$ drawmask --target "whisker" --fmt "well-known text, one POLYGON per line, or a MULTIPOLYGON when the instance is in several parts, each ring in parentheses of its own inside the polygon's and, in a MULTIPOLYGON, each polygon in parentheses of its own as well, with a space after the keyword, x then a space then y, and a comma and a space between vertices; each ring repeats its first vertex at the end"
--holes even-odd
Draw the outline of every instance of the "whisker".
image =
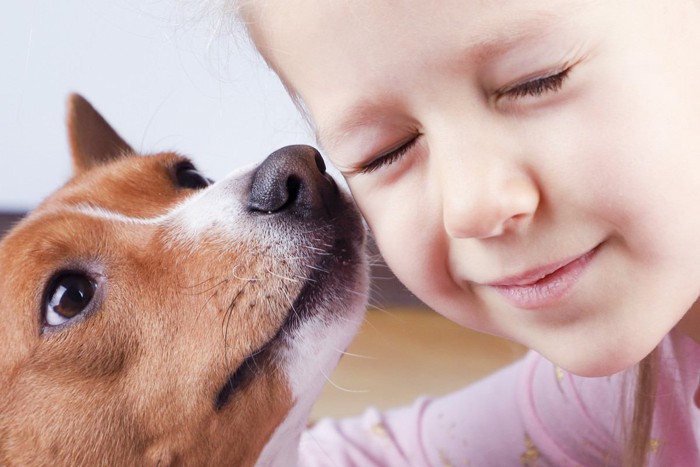
POLYGON ((348 393, 362 394, 371 392, 368 390, 355 390, 347 388, 345 388, 341 386, 336 383, 321 369, 320 371, 325 380, 335 388, 341 391, 348 393))
POLYGON ((377 357, 368 355, 365 355, 348 352, 347 350, 333 349, 339 353, 344 356, 363 359, 370 360, 377 360, 377 357))
POLYGON ((245 288, 245 284, 235 295, 231 300, 227 308, 222 321, 223 330, 223 334, 224 350, 225 351, 224 358, 227 359, 228 357, 226 353, 228 346, 228 337, 229 325, 232 317, 235 304, 238 298, 243 292, 245 288))
POLYGON ((242 281, 250 282, 254 282, 259 280, 260 279, 256 276, 250 277, 245 277, 239 276, 238 277, 237 272, 240 266, 240 264, 236 264, 238 265, 235 265, 232 272, 231 273, 231 277, 235 278, 242 281))
POLYGON ((299 282, 297 278, 299 278, 299 276, 291 277, 285 276, 281 274, 275 272, 268 268, 266 272, 273 276, 278 278, 281 279, 295 283, 299 282))
MULTIPOLYGON (((192 296, 196 295, 200 295, 213 290, 217 288, 230 281, 230 279, 226 278, 224 278, 217 283, 199 292, 188 294, 188 295, 192 296)), ((204 282, 200 284, 198 285, 200 285, 204 283, 204 282)))

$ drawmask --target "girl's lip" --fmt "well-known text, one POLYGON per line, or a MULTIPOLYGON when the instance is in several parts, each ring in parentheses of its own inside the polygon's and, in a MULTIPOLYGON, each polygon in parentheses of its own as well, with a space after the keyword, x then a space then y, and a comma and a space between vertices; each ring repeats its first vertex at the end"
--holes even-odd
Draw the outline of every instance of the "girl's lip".
POLYGON ((536 268, 521 274, 510 276, 498 281, 484 284, 494 289, 516 306, 521 308, 530 309, 541 308, 561 300, 576 284, 597 251, 599 246, 596 247, 583 254, 554 263, 536 268))

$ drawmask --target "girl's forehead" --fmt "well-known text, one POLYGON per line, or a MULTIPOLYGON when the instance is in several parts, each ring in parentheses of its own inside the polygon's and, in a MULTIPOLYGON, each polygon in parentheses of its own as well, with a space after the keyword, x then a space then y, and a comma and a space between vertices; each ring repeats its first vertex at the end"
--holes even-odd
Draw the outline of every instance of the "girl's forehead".
MULTIPOLYGON (((299 98, 310 112, 322 136, 327 136, 324 127, 337 128, 339 120, 348 116, 347 108, 356 104, 366 108, 368 102, 379 101, 385 106, 398 85, 425 80, 431 75, 445 76, 456 71, 457 67, 476 68, 484 61, 495 63, 497 57, 517 44, 521 52, 532 37, 534 42, 547 37, 547 43, 538 46, 554 51, 550 44, 577 41, 582 44, 606 35, 610 36, 639 20, 646 23, 672 9, 668 3, 654 0, 442 0, 435 2, 408 0, 397 2, 386 0, 336 1, 318 0, 259 0, 246 4, 241 13, 256 46, 293 96, 299 98)), ((363 112, 353 112, 349 117, 365 121, 363 112)), ((685 5, 693 0, 674 0, 673 5, 685 5)), ((530 58, 531 53, 521 53, 520 61, 530 58)))
MULTIPOLYGON (((453 27, 463 30, 465 34, 480 34, 489 27, 506 26, 524 16, 564 20, 581 9, 592 8, 607 8, 612 15, 615 9, 614 5, 631 1, 621 0, 614 2, 595 0, 442 0, 427 3, 423 0, 405 0, 398 2, 383 0, 339 1, 314 0, 260 0, 241 4, 239 11, 244 22, 257 42, 280 32, 292 31, 297 34, 310 34, 308 27, 315 26, 314 31, 325 29, 335 30, 339 24, 371 34, 375 31, 387 32, 396 36, 422 34, 428 31, 453 27), (382 28, 388 25, 395 25, 412 24, 413 28, 408 30, 382 28), (302 25, 307 28, 298 29, 302 25), (470 26, 466 29, 465 22, 470 26)), ((640 0, 633 3, 638 6, 651 0, 640 0)), ((532 22, 531 26, 537 28, 537 22, 532 22)))
MULTIPOLYGON (((620 16, 620 4, 631 0, 608 2, 596 0, 446 0, 431 2, 408 0, 397 2, 384 0, 340 1, 312 0, 261 0, 244 4, 241 10, 241 16, 259 52, 288 85, 287 72, 299 64, 315 61, 315 67, 322 69, 329 66, 329 58, 335 62, 354 53, 361 49, 366 63, 391 60, 409 60, 417 55, 416 44, 432 47, 437 53, 446 47, 476 50, 475 45, 479 45, 479 52, 469 57, 474 60, 493 55, 528 36, 541 34, 555 24, 562 31, 584 11, 589 16, 593 10, 606 23, 615 16, 620 16)), ((637 6, 654 0, 637 0, 637 6)))
MULTIPOLYGON (((324 105, 337 98, 334 107, 342 110, 347 104, 337 90, 341 84, 329 76, 354 77, 349 85, 360 91, 369 102, 373 99, 365 91, 378 92, 383 103, 387 95, 374 82, 363 84, 373 72, 381 68, 382 82, 405 81, 404 72, 425 61, 448 63, 443 56, 459 54, 459 62, 478 62, 496 57, 517 43, 527 42, 532 37, 565 33, 570 23, 583 9, 604 6, 609 2, 585 0, 446 0, 430 3, 428 9, 425 1, 407 0, 398 3, 384 0, 361 1, 277 0, 262 0, 251 4, 243 10, 243 18, 258 49, 285 84, 290 92, 310 106, 314 116, 318 117, 306 91, 312 89, 314 95, 324 95, 324 105)), ((342 88, 349 93, 353 90, 343 82, 342 88)), ((362 112, 349 112, 363 119, 362 112)))

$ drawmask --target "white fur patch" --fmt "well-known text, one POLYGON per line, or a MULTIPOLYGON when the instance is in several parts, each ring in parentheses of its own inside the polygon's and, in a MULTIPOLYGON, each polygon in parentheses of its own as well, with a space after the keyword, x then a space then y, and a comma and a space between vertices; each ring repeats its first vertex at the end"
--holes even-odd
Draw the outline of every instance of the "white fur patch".
POLYGON ((358 271, 359 278, 356 283, 347 286, 358 293, 349 292, 351 299, 335 300, 331 298, 326 302, 326 306, 338 306, 345 309, 323 310, 318 314, 326 319, 331 315, 333 320, 330 325, 317 316, 303 323, 295 333, 282 357, 284 367, 292 393, 294 405, 285 419, 275 431, 258 459, 256 466, 285 467, 296 464, 300 439, 307 423, 309 414, 324 385, 361 324, 366 306, 366 295, 362 291, 366 290, 368 278, 366 271, 358 271))

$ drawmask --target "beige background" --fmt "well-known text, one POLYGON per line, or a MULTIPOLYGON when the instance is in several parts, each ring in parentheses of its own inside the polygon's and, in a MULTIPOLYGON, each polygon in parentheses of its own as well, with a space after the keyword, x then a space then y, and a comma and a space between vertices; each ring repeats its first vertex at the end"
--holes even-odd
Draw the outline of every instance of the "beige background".
POLYGON ((415 307, 402 307, 370 311, 361 330, 351 345, 327 384, 312 413, 312 419, 328 416, 339 417, 359 414, 370 405, 384 409, 407 404, 420 395, 443 395, 466 385, 521 357, 525 351, 524 347, 514 343, 463 328, 427 309, 415 307))

